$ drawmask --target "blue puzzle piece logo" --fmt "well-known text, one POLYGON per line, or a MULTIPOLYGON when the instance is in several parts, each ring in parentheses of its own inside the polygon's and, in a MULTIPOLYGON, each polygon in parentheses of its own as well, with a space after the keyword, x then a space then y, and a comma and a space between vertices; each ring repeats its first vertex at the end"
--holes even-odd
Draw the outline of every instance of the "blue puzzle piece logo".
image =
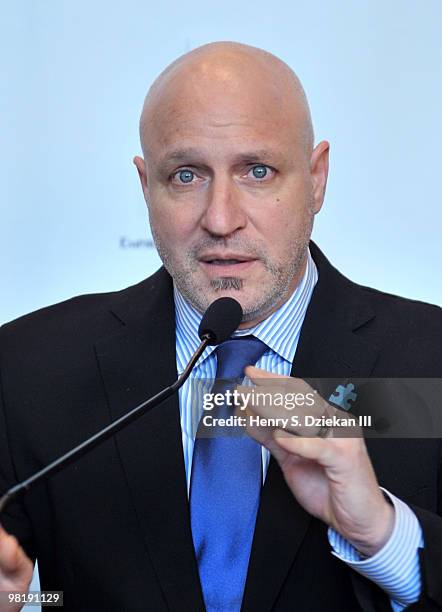
POLYGON ((348 411, 352 406, 349 402, 354 402, 357 398, 357 393, 354 391, 355 387, 353 383, 349 383, 345 385, 340 384, 336 389, 330 396, 328 401, 331 402, 340 408, 348 411))

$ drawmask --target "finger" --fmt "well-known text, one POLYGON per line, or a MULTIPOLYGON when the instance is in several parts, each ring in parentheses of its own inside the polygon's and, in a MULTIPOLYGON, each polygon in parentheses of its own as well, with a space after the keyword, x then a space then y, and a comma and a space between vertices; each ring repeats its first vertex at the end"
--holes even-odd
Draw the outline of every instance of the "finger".
POLYGON ((302 379, 294 379, 290 377, 281 377, 275 381, 265 377, 255 392, 254 387, 239 385, 237 389, 245 406, 261 417, 272 420, 274 426, 286 429, 292 433, 301 436, 312 437, 317 436, 330 438, 335 437, 347 438, 354 437, 361 437, 362 431, 356 419, 349 417, 348 413, 329 403, 318 393, 302 379))
POLYGON ((255 366, 250 365, 245 367, 245 371, 246 373, 246 369, 249 376, 249 372, 252 376, 259 378, 286 378, 286 376, 274 373, 261 368, 259 368, 255 366))
POLYGON ((321 420, 325 415, 330 416, 328 410, 335 412, 325 401, 322 397, 312 391, 304 381, 283 377, 281 382, 274 380, 264 379, 268 382, 258 388, 242 385, 237 385, 236 389, 243 404, 242 409, 246 408, 252 411, 263 420, 267 421, 267 425, 285 429, 295 435, 316 436, 321 429, 321 420), (299 386, 295 391, 294 384, 301 383, 305 392, 301 392, 299 386), (276 383, 276 387, 269 386, 271 382, 276 383))
POLYGON ((274 379, 290 381, 294 385, 301 385, 309 390, 313 391, 313 388, 305 381, 301 378, 278 374, 253 366, 248 365, 244 370, 245 374, 254 382, 258 384, 263 384, 265 379, 269 380, 274 379))
POLYGON ((246 419, 246 432, 259 443, 267 447, 269 443, 274 445, 273 434, 274 427, 266 427, 259 425, 252 425, 251 422, 250 417, 254 415, 252 411, 248 409, 244 410, 244 415, 246 419))
POLYGON ((246 417, 247 425, 253 430, 258 429, 268 433, 265 434, 271 437, 272 430, 277 427, 285 429, 293 434, 298 434, 298 427, 291 422, 293 415, 293 411, 286 410, 284 406, 273 406, 271 401, 267 400, 273 397, 272 390, 265 387, 260 387, 260 394, 265 395, 267 399, 263 401, 257 400, 256 396, 251 397, 246 394, 250 392, 250 387, 236 387, 239 392, 246 388, 243 400, 243 405, 234 413, 246 417))
POLYGON ((308 393, 317 393, 306 381, 301 378, 299 378, 277 374, 252 366, 247 366, 244 371, 246 375, 252 382, 258 386, 265 385, 270 385, 277 388, 281 387, 293 393, 301 392, 305 394, 308 393))
MULTIPOLYGON (((246 411, 246 417, 247 421, 246 430, 247 434, 257 442, 267 448, 275 457, 278 461, 282 461, 286 457, 288 453, 277 444, 274 438, 273 433, 274 428, 270 427, 264 427, 255 425, 251 426, 250 424, 249 417, 252 413, 246 411)), ((286 431, 284 435, 289 435, 286 431)))
POLYGON ((286 376, 269 372, 263 369, 259 368, 255 366, 247 366, 244 370, 244 372, 248 378, 249 378, 257 385, 265 383, 267 379, 282 379, 291 378, 286 376))
POLYGON ((314 460, 325 467, 334 465, 339 455, 338 451, 328 440, 320 438, 307 438, 294 436, 288 437, 285 435, 283 430, 276 429, 273 433, 274 438, 279 447, 290 453, 297 455, 306 459, 314 460))
POLYGON ((33 566, 32 561, 28 558, 19 544, 15 536, 8 534, 0 525, 0 570, 7 575, 16 574, 23 574, 32 572, 33 566))
POLYGON ((281 436, 278 430, 275 430, 273 434, 278 446, 288 452, 295 454, 304 458, 313 460, 326 469, 329 475, 346 474, 346 478, 360 480, 362 475, 372 471, 371 464, 363 438, 308 438, 292 436, 288 438, 281 436))

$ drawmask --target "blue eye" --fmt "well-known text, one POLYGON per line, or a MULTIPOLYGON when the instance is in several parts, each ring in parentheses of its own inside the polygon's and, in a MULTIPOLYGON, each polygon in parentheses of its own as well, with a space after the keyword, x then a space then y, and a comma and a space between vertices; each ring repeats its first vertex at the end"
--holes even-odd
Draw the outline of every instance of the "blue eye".
POLYGON ((252 171, 255 178, 260 179, 262 179, 266 177, 268 172, 268 168, 266 166, 262 165, 257 165, 252 168, 252 171))
POLYGON ((182 170, 178 173, 179 179, 182 183, 191 183, 194 177, 195 176, 193 172, 189 170, 182 170))

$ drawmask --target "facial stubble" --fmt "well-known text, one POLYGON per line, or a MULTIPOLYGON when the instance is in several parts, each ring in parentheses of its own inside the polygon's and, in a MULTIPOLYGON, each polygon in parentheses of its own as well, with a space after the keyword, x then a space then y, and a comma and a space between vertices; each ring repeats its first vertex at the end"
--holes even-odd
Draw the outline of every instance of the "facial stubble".
POLYGON ((302 228, 298 228, 298 234, 289 244, 287 256, 283 261, 275 262, 271 260, 264 245, 260 242, 245 240, 241 237, 234 236, 227 238, 208 235, 181 256, 177 256, 160 237, 153 223, 151 223, 152 234, 160 257, 166 269, 172 277, 177 288, 183 296, 198 312, 203 313, 218 294, 227 291, 237 293, 237 298, 243 306, 243 323, 264 317, 287 300, 294 288, 293 280, 300 281, 312 229, 314 216, 309 206, 309 212, 304 221, 302 228), (223 249, 245 254, 258 260, 265 269, 267 278, 260 284, 259 293, 250 304, 247 298, 248 280, 246 276, 225 276, 209 279, 198 279, 201 274, 199 256, 204 253, 223 249))

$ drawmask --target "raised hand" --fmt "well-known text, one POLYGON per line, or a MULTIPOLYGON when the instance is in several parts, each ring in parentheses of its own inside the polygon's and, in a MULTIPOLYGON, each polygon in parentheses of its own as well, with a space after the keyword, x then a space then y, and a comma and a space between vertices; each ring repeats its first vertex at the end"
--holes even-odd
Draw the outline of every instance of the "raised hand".
MULTIPOLYGON (((288 485, 293 494, 306 511, 323 521, 342 535, 362 554, 368 556, 374 555, 388 540, 394 525, 394 508, 385 498, 380 488, 360 430, 355 432, 355 437, 335 437, 333 428, 325 437, 316 437, 320 431, 307 433, 305 428, 288 426, 284 429, 264 426, 246 426, 249 435, 268 448, 278 462, 288 485)), ((275 382, 280 379, 284 394, 314 392, 303 380, 281 376, 250 366, 245 369, 245 373, 259 389, 274 393, 277 389, 275 382)), ((282 406, 263 407, 249 403, 247 407, 247 415, 281 418, 287 417, 287 410, 282 406)), ((308 409, 310 415, 316 412, 318 416, 342 413, 320 398, 313 407, 308 409)), ((305 413, 305 408, 298 408, 298 413, 305 413)), ((296 414, 296 409, 291 414, 296 414)))

